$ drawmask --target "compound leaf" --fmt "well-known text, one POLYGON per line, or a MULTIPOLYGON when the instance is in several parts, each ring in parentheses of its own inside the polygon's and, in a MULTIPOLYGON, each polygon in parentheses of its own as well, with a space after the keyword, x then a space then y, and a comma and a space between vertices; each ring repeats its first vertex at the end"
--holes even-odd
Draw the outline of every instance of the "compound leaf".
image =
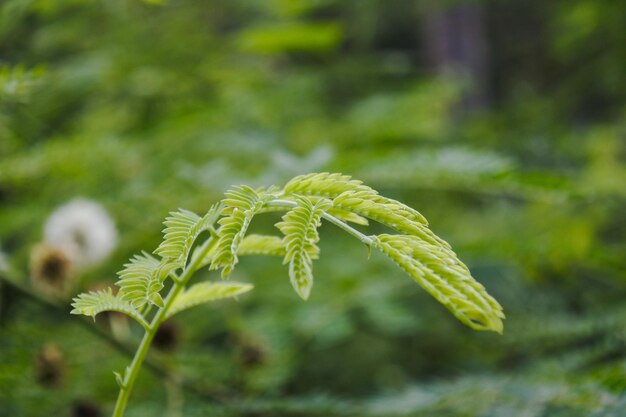
POLYGON ((468 269, 451 250, 441 246, 436 246, 422 240, 418 237, 409 235, 384 235, 373 236, 374 246, 391 259, 403 269, 423 288, 448 309, 463 323, 476 330, 489 330, 501 333, 503 327, 502 320, 504 316, 501 306, 488 294, 483 286, 472 277, 468 269))
POLYGON ((176 212, 171 212, 164 222, 165 228, 163 231, 164 235, 164 239, 154 253, 162 257, 165 263, 170 265, 173 268, 180 268, 184 267, 189 255, 191 249, 195 240, 202 232, 211 228, 219 215, 220 207, 214 204, 208 211, 205 216, 201 217, 191 211, 180 209, 176 212))
POLYGON ((192 286, 178 296, 174 301, 170 309, 168 311, 167 318, 179 312, 201 304, 227 298, 232 298, 249 291, 253 288, 252 284, 233 282, 221 282, 217 283, 209 282, 202 282, 192 286))
POLYGON ((313 284, 312 265, 312 260, 319 258, 319 248, 317 244, 319 237, 317 229, 320 224, 322 214, 332 206, 328 200, 319 199, 314 205, 308 198, 297 198, 298 205, 283 216, 283 221, 275 225, 284 233, 283 243, 286 249, 284 263, 289 263, 289 273, 291 282, 297 294, 304 299, 308 299, 313 284))
POLYGON ((133 307, 139 309, 147 303, 152 303, 162 308, 163 302, 159 293, 163 287, 163 283, 164 275, 161 273, 163 269, 161 263, 155 258, 143 251, 141 255, 136 255, 130 259, 130 262, 124 265, 124 269, 118 273, 120 279, 116 283, 120 288, 119 295, 122 299, 131 303, 133 307))
POLYGON ((83 293, 74 298, 72 305, 73 309, 69 314, 81 314, 95 318, 96 315, 105 311, 114 311, 128 315, 146 327, 147 325, 140 313, 127 301, 122 299, 119 295, 114 295, 109 287, 108 289, 94 292, 83 293))
POLYGON ((353 180, 350 176, 339 173, 332 173, 324 172, 322 173, 312 173, 295 177, 286 184, 283 191, 287 194, 291 194, 315 196, 319 196, 329 198, 333 198, 347 191, 357 191, 376 192, 358 180, 353 180))
POLYGON ((253 217, 263 206, 264 201, 261 195, 251 188, 246 186, 241 186, 234 188, 226 193, 226 197, 223 201, 225 208, 221 211, 225 216, 221 218, 218 222, 221 226, 218 231, 218 240, 214 251, 210 268, 212 270, 222 268, 222 277, 225 278, 231 273, 238 261, 237 253, 253 217))

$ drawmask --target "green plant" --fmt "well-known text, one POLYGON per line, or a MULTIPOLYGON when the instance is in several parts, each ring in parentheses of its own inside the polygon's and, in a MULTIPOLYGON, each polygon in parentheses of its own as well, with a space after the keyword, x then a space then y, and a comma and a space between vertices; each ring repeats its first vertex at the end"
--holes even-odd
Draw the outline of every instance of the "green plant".
POLYGON ((120 390, 113 416, 118 417, 123 415, 133 385, 156 332, 164 320, 183 310, 209 301, 236 296, 250 290, 252 285, 232 282, 203 282, 187 287, 189 280, 196 271, 205 266, 212 270, 221 270, 222 279, 230 275, 242 255, 255 254, 281 256, 289 267, 290 280, 297 294, 305 300, 309 297, 313 283, 312 262, 319 257, 318 230, 322 219, 334 224, 370 248, 379 250, 397 264, 462 322, 473 329, 501 332, 504 315, 500 306, 471 275, 468 269, 457 257, 448 244, 431 231, 425 218, 415 210, 399 202, 382 196, 361 182, 341 174, 316 173, 295 177, 281 189, 276 187, 253 189, 247 186, 236 187, 226 193, 225 198, 202 217, 184 209, 173 213, 165 220, 164 240, 154 252, 155 257, 144 252, 132 258, 119 274, 118 293, 114 294, 111 289, 79 295, 74 301, 72 313, 93 316, 103 311, 111 310, 126 314, 140 323, 146 332, 131 363, 123 374, 115 373, 120 390), (283 237, 246 233, 255 215, 272 211, 287 211, 277 226, 283 237), (399 233, 393 234, 365 235, 348 224, 368 225, 368 219, 378 222, 399 233), (172 282, 164 299, 161 292, 168 277, 172 282), (210 235, 202 242, 195 241, 206 230, 210 235), (152 307, 157 310, 150 316, 152 307))

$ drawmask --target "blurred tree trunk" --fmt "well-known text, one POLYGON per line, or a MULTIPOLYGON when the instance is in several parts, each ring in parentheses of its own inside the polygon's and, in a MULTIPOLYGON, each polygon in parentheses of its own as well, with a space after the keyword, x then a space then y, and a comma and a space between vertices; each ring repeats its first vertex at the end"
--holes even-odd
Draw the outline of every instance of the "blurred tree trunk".
POLYGON ((455 5, 447 7, 431 4, 426 12, 423 38, 427 64, 435 73, 443 75, 450 74, 461 78, 465 82, 463 86, 462 107, 467 110, 473 110, 485 107, 488 103, 488 49, 484 29, 484 13, 482 4, 471 4, 455 5))

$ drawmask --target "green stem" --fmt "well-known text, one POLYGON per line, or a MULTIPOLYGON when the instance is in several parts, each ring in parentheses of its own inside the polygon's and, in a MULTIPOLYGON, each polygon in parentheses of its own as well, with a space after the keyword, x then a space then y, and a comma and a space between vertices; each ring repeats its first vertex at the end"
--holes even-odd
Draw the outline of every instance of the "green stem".
POLYGON ((135 381, 139 373, 142 364, 146 357, 153 339, 160 325, 166 318, 169 309, 178 295, 184 288, 187 283, 211 248, 214 241, 213 237, 209 237, 196 252, 197 254, 183 271, 178 279, 174 280, 171 288, 164 302, 164 307, 158 311, 147 329, 131 363, 127 368, 122 380, 119 393, 113 414, 113 417, 122 417, 123 415, 135 381))
MULTIPOLYGON (((371 237, 364 234, 353 228, 344 222, 337 218, 325 212, 322 214, 322 218, 326 220, 345 231, 349 234, 356 238, 363 243, 369 246, 373 246, 373 241, 371 237)), ((298 207, 298 205, 296 202, 287 200, 272 200, 265 204, 269 207, 286 208, 288 209, 298 207)))

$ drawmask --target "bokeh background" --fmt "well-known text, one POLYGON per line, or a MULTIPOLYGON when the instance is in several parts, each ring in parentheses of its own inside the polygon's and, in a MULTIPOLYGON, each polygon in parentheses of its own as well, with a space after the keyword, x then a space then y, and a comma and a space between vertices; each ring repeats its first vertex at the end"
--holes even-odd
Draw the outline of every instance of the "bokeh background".
MULTIPOLYGON (((293 293, 280 259, 246 258, 232 278, 254 283, 255 290, 239 299, 193 309, 168 323, 137 383, 128 416, 594 416, 626 416, 626 3, 618 0, 478 0, 474 1, 348 0, 3 0, 0 7, 0 416, 103 416, 109 414, 118 389, 111 371, 124 369, 140 333, 115 315, 99 317, 96 323, 69 315, 71 295, 116 281, 116 273, 131 254, 158 246, 162 219, 178 206, 202 213, 232 184, 280 185, 297 174, 319 171, 344 172, 420 210, 505 308, 505 335, 478 333, 464 327, 389 261, 368 254, 361 244, 324 225, 312 297, 304 303, 293 293), (82 270, 64 293, 49 295, 33 280, 33 258, 48 217, 56 208, 81 196, 104 206, 119 233, 114 250, 103 262, 82 270)), ((275 217, 254 226, 269 232, 275 217)), ((206 271, 201 278, 217 279, 206 271)))

